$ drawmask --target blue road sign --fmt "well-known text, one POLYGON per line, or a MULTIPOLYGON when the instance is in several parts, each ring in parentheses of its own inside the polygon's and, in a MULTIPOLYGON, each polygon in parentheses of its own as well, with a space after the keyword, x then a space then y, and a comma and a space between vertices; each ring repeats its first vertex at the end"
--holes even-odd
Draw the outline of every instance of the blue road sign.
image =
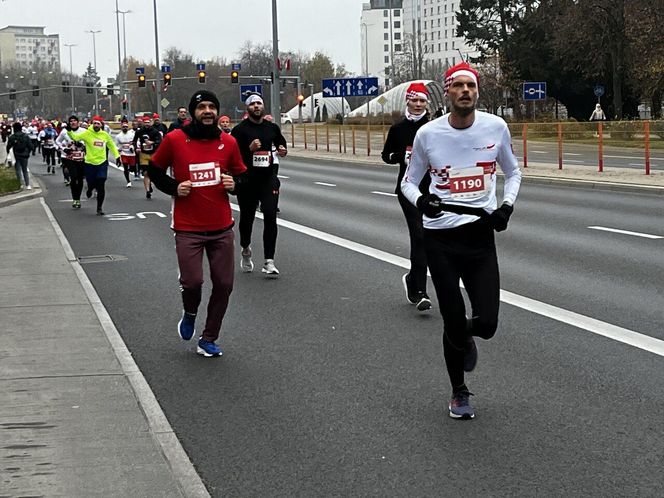
POLYGON ((232 63, 232 70, 236 71, 240 71, 241 69, 241 63, 232 63))
POLYGON ((198 71, 205 70, 205 63, 198 63, 200 64, 196 64, 196 70, 198 71))
POLYGON ((254 93, 258 94, 262 96, 262 84, 248 84, 246 85, 240 85, 240 98, 243 102, 250 94, 254 93))
POLYGON ((604 95, 605 91, 605 89, 603 85, 596 85, 594 88, 594 92, 595 96, 599 98, 600 97, 604 95))
POLYGON ((162 65, 161 68, 161 72, 163 73, 167 73, 171 72, 171 66, 169 65, 162 65))
POLYGON ((323 97, 330 97, 373 96, 378 95, 378 78, 374 77, 369 77, 365 78, 344 78, 322 79, 323 97))
POLYGON ((135 74, 138 75, 145 74, 145 68, 143 67, 136 67, 135 70, 135 74))
POLYGON ((547 86, 546 82, 523 82, 523 100, 541 100, 546 99, 547 95, 547 86))

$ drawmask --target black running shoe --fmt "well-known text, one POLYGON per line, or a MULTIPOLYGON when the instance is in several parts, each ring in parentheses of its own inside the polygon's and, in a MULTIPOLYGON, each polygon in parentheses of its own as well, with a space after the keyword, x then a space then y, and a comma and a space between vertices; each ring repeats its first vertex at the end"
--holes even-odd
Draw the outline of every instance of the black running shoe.
POLYGON ((150 191, 146 191, 146 197, 147 199, 151 199, 151 193, 150 191))
POLYGON ((105 214, 101 209, 97 209, 96 215, 97 214, 99 216, 103 216, 105 214))

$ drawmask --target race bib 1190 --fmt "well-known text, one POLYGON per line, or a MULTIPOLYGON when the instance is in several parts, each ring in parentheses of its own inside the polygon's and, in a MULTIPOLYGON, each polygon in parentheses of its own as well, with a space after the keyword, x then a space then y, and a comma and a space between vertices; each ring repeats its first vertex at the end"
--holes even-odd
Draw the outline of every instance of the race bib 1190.
POLYGON ((486 185, 483 167, 471 167, 473 168, 455 169, 449 170, 449 182, 450 192, 452 199, 460 199, 479 198, 484 196, 486 192, 486 185))

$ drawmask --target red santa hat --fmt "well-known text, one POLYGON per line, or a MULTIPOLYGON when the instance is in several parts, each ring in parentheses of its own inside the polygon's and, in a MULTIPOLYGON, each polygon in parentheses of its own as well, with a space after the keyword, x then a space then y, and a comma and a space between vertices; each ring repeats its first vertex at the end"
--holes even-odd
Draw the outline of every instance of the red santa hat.
POLYGON ((429 99, 428 90, 423 82, 414 82, 409 85, 406 92, 406 100, 417 98, 421 98, 428 101, 429 99))
POLYGON ((466 62, 462 62, 451 67, 447 70, 445 74, 444 87, 445 94, 447 95, 450 86, 455 78, 459 76, 466 76, 472 78, 479 89, 479 75, 477 71, 473 68, 466 62))
POLYGON ((92 118, 92 122, 97 121, 98 121, 103 124, 104 121, 102 116, 98 115, 94 115, 92 118))

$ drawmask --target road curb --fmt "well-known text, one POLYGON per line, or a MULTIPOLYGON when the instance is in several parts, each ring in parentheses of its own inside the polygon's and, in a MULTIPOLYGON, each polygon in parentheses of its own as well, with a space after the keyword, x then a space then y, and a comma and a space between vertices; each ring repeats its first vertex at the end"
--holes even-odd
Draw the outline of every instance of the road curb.
POLYGON ((43 197, 40 202, 64 250, 65 254, 75 273, 96 315, 129 384, 147 421, 152 435, 170 468, 183 496, 187 498, 210 498, 210 495, 172 428, 145 378, 141 372, 108 313, 94 287, 82 268, 65 236, 43 197))
POLYGON ((43 185, 39 182, 30 171, 29 176, 33 190, 29 191, 25 190, 20 190, 13 193, 0 196, 0 207, 4 207, 14 205, 18 203, 33 199, 40 197, 43 197, 44 189, 43 185), (37 186, 39 187, 36 189, 33 187, 37 186))
MULTIPOLYGON (((564 186, 590 188, 599 190, 624 191, 641 193, 645 192, 656 195, 664 195, 664 186, 650 185, 645 185, 630 183, 613 182, 564 177, 558 177, 545 175, 529 174, 528 168, 522 168, 523 175, 522 182, 564 186)), ((337 163, 353 163, 365 165, 396 167, 396 165, 392 165, 365 158, 354 158, 351 160, 345 157, 329 157, 301 155, 296 152, 294 153, 289 153, 288 158, 298 161, 319 161, 337 163)), ((502 172, 498 172, 498 176, 502 176, 502 172)))

